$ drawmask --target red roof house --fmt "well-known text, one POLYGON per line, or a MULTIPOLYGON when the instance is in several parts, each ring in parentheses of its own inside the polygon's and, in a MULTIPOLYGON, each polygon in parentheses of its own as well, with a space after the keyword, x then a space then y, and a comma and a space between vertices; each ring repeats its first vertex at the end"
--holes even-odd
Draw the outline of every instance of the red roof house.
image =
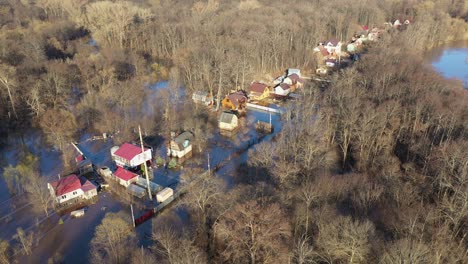
POLYGON ((118 166, 136 167, 152 159, 151 149, 145 147, 145 151, 142 153, 141 147, 129 143, 125 143, 116 150, 116 151, 112 153, 112 157, 118 166))
POLYGON ((97 195, 97 187, 85 178, 81 178, 74 174, 73 174, 47 184, 50 191, 51 195, 57 203, 63 203, 74 198, 89 199, 97 195))
POLYGON ((116 178, 116 180, 118 180, 120 184, 126 187, 127 187, 132 183, 137 181, 138 179, 138 174, 134 173, 123 168, 119 166, 117 166, 117 170, 113 173, 116 178))

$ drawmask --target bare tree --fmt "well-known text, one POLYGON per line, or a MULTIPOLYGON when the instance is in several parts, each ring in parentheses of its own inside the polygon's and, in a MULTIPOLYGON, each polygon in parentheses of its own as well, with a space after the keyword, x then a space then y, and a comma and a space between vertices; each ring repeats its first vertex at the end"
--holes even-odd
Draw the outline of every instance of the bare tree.
POLYGON ((64 109, 60 109, 54 110, 50 109, 45 112, 41 119, 40 125, 43 130, 47 136, 48 141, 52 144, 56 145, 61 151, 66 143, 67 142, 71 142, 72 138, 76 131, 76 121, 74 115, 70 112, 64 109))
POLYGON ((15 106, 16 102, 14 95, 14 89, 16 86, 16 81, 15 77, 16 69, 12 67, 2 64, 0 64, 0 84, 2 84, 2 87, 7 90, 8 97, 12 108, 13 113, 16 119, 18 119, 18 117, 15 106))
POLYGON ((411 240, 412 239, 404 238, 397 241, 389 246, 382 257, 380 263, 384 264, 397 263, 411 263, 418 264, 427 263, 431 262, 431 251, 429 247, 423 243, 411 240))
POLYGON ((47 180, 43 177, 36 174, 38 173, 34 173, 29 178, 28 176, 28 181, 25 188, 28 193, 28 199, 32 202, 33 206, 37 211, 42 212, 48 217, 49 215, 49 209, 52 205, 53 199, 47 187, 47 180))
POLYGON ((107 213, 101 223, 97 228, 94 236, 91 242, 92 254, 93 261, 100 263, 127 263, 129 255, 132 249, 133 241, 135 235, 128 221, 128 216, 116 213, 107 213))
POLYGON ((328 262, 343 261, 350 263, 360 263, 365 260, 368 259, 370 251, 370 243, 373 238, 375 229, 372 223, 368 220, 361 222, 353 220, 349 217, 337 216, 331 219, 320 219, 317 224, 319 231, 318 237, 316 239, 317 248, 316 251, 318 257, 317 259, 328 262))
POLYGON ((4 240, 0 240, 0 263, 3 264, 9 264, 10 262, 10 255, 9 250, 10 252, 10 246, 8 242, 4 240))
POLYGON ((235 262, 248 262, 252 263, 276 261, 285 263, 288 257, 285 252, 288 247, 288 241, 290 237, 290 225, 283 219, 287 218, 283 211, 278 204, 265 204, 263 205, 256 201, 249 201, 242 204, 237 205, 234 209, 225 214, 215 226, 217 236, 222 242, 224 249, 221 254, 224 259, 235 262))
POLYGON ((22 247, 22 249, 26 255, 30 255, 32 253, 32 249, 34 236, 33 232, 28 232, 30 233, 25 232, 22 228, 17 228, 17 233, 16 235, 22 247))

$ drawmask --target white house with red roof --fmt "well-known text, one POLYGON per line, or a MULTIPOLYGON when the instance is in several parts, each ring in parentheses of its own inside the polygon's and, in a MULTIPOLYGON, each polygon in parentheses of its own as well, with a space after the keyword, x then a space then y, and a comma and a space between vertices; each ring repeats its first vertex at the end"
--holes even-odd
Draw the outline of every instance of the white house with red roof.
POLYGON ((120 166, 117 166, 117 169, 113 174, 115 178, 119 183, 120 184, 126 187, 130 186, 129 185, 138 181, 139 175, 125 169, 120 166))
POLYGON ((97 187, 92 183, 85 178, 81 178, 74 174, 67 176, 62 178, 56 181, 48 183, 48 188, 52 196, 56 202, 60 204, 76 198, 85 199, 90 199, 97 196, 97 187))
POLYGON ((129 143, 125 143, 119 147, 115 152, 111 153, 112 158, 118 166, 125 167, 123 166, 131 167, 135 167, 140 165, 152 159, 152 153, 150 148, 145 148, 145 150, 143 153, 141 147, 129 143))

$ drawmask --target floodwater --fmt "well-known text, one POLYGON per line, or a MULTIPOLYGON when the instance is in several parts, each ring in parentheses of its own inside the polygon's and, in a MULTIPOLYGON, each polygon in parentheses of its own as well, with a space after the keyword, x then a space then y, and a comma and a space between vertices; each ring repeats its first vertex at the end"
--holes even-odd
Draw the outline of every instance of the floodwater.
POLYGON ((438 47, 428 52, 426 56, 429 60, 436 71, 446 78, 451 79, 456 79, 461 80, 466 90, 468 87, 468 41, 460 41, 456 42, 450 43, 444 46, 438 47))
MULTIPOLYGON (((44 220, 44 216, 36 216, 32 211, 31 206, 27 206, 24 196, 11 197, 6 186, 3 176, 3 168, 9 165, 15 166, 19 161, 21 151, 25 149, 39 157, 40 174, 54 180, 63 170, 63 166, 60 156, 60 152, 51 147, 44 144, 41 132, 31 128, 27 133, 12 135, 5 139, 0 149, 0 219, 0 239, 13 240, 16 228, 21 227, 26 230, 41 230, 41 234, 46 232, 33 252, 32 257, 24 256, 16 256, 20 262, 30 262, 45 263, 50 258, 55 257, 67 263, 89 263, 90 242, 94 235, 95 230, 107 212, 115 212, 124 211, 128 216, 131 224, 129 207, 107 192, 99 193, 99 200, 94 204, 89 206, 85 215, 81 218, 73 219, 68 215, 62 216, 63 225, 59 223, 60 217, 54 214, 49 218, 44 220), (8 214, 9 221, 5 221, 8 214), (40 225, 36 224, 41 221, 40 225)), ((159 185, 172 187, 177 189, 180 182, 181 175, 187 168, 196 167, 206 169, 209 155, 211 169, 223 161, 223 166, 216 172, 217 176, 224 180, 228 189, 232 188, 236 183, 235 179, 238 168, 248 160, 248 152, 244 151, 239 155, 234 154, 239 150, 245 150, 253 143, 258 143, 261 136, 255 131, 255 125, 257 121, 270 122, 270 117, 274 128, 274 133, 263 137, 261 141, 268 141, 281 130, 282 124, 280 116, 250 109, 245 116, 240 119, 241 128, 230 136, 222 135, 217 128, 209 140, 208 148, 201 154, 194 153, 193 157, 180 164, 177 169, 155 168, 153 181, 159 185)), ((136 230, 139 245, 147 247, 150 243, 148 239, 154 224, 163 221, 175 221, 182 227, 186 226, 190 216, 187 208, 175 202, 154 219, 156 221, 149 221, 140 226, 136 230)), ((112 139, 104 139, 92 140, 92 135, 85 134, 79 140, 78 146, 85 156, 98 166, 112 166, 110 150, 114 144, 112 139)), ((149 116, 156 114, 153 108, 161 92, 168 87, 168 82, 162 82, 148 86, 148 96, 142 107, 149 116)), ((163 139, 154 149, 155 155, 166 158, 166 149, 167 139, 163 139)), ((185 91, 182 87, 178 96, 172 99, 181 100, 185 97, 185 91)), ((143 208, 134 208, 136 217, 143 214, 143 208)))

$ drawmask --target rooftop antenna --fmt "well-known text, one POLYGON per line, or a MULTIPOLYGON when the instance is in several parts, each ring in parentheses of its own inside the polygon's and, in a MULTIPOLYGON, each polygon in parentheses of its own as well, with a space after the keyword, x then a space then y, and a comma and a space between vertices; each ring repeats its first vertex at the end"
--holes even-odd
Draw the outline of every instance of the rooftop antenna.
MULTIPOLYGON (((152 196, 150 186, 148 175, 148 167, 147 169, 146 159, 144 162, 144 166, 146 178, 148 192, 149 198, 152 202, 152 196)), ((142 137, 141 131, 141 127, 139 125, 139 134, 141 146, 142 152, 143 155, 144 153, 144 149, 142 137)))

